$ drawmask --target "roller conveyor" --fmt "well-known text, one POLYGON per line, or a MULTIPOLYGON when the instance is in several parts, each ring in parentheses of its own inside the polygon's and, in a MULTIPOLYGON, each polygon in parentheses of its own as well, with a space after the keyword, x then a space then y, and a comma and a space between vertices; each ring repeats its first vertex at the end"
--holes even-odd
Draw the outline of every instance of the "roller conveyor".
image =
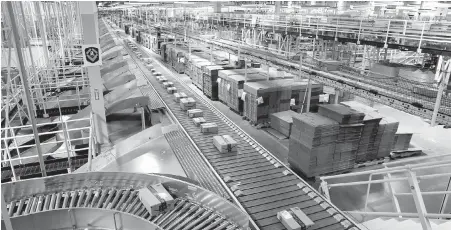
MULTIPOLYGON (((360 74, 355 71, 350 72, 355 77, 349 78, 349 72, 343 72, 336 74, 318 70, 310 65, 304 63, 303 70, 306 76, 310 75, 312 79, 321 83, 341 90, 348 91, 359 96, 375 101, 426 119, 431 119, 434 105, 430 98, 426 98, 419 94, 414 94, 410 92, 406 96, 398 86, 394 92, 390 87, 386 87, 377 80, 368 80, 367 77, 360 74), (313 76, 311 73, 315 73, 313 76)), ((286 58, 270 52, 259 49, 243 46, 241 55, 257 62, 263 63, 267 63, 266 59, 271 61, 267 64, 274 65, 279 68, 283 66, 285 71, 298 75, 299 74, 297 69, 299 64, 294 62, 285 60, 286 58)), ((439 110, 437 121, 442 124, 451 124, 451 100, 444 95, 442 99, 442 104, 439 110)), ((225 40, 215 41, 205 41, 193 34, 189 34, 190 39, 196 40, 208 44, 212 43, 232 53, 236 53, 238 44, 234 42, 225 40)), ((183 36, 183 32, 178 33, 174 33, 183 36)))
MULTIPOLYGON (((279 163, 272 155, 265 150, 205 99, 194 92, 179 79, 163 68, 158 69, 165 76, 174 83, 179 92, 185 92, 188 96, 196 99, 196 107, 203 110, 205 119, 218 125, 219 131, 217 135, 230 134, 238 143, 238 153, 220 154, 212 143, 212 134, 202 134, 192 121, 173 99, 173 95, 167 94, 165 90, 140 61, 136 61, 144 75, 163 100, 169 110, 187 132, 200 151, 222 179, 226 176, 230 176, 233 180, 226 183, 227 187, 233 191, 236 186, 244 195, 233 194, 237 200, 251 217, 260 229, 285 229, 276 217, 277 212, 292 207, 300 207, 315 223, 314 229, 347 229, 356 228, 349 219, 336 217, 340 213, 327 202, 327 207, 321 206, 322 199, 303 180, 296 176, 287 168, 279 163), (234 166, 235 162, 240 162, 240 166, 234 166), (328 208, 334 211, 332 213, 328 212, 328 208)), ((201 225, 212 229, 221 225, 215 223, 216 218, 200 215, 211 223, 201 225)), ((185 229, 191 229, 190 227, 197 226, 194 221, 185 229)), ((141 52, 145 58, 147 52, 141 52)))
POLYGON ((229 221, 220 214, 198 204, 188 199, 177 199, 176 208, 159 216, 151 216, 138 197, 138 191, 131 192, 127 189, 107 188, 95 190, 95 196, 84 196, 84 194, 91 194, 92 189, 83 190, 67 191, 49 194, 43 194, 10 202, 7 206, 9 216, 14 217, 51 210, 59 209, 82 208, 87 208, 86 203, 92 208, 103 209, 115 209, 117 210, 127 208, 126 212, 151 221, 166 230, 190 229, 190 223, 201 223, 206 226, 215 225, 213 226, 221 225, 224 229, 228 227, 235 229, 237 226, 229 221), (114 203, 119 200, 123 200, 132 201, 134 202, 114 203))

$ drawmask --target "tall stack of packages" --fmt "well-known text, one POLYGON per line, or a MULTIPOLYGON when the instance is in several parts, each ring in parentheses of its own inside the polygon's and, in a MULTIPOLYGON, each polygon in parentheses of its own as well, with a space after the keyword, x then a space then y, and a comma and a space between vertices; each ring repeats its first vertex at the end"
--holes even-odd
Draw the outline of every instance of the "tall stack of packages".
POLYGON ((373 159, 377 159, 387 157, 389 156, 393 146, 395 137, 397 131, 399 126, 399 122, 392 118, 388 117, 384 117, 381 121, 378 129, 378 133, 376 136, 376 142, 379 142, 377 154, 373 159))
POLYGON ((269 121, 269 114, 277 104, 277 99, 278 93, 281 89, 279 85, 276 84, 271 81, 262 81, 260 82, 248 82, 244 84, 244 91, 246 94, 244 98, 244 110, 243 108, 244 116, 247 118, 254 124, 261 124, 269 121))
POLYGON ((302 114, 294 114, 293 121, 289 143, 289 147, 288 162, 293 170, 304 175, 309 178, 324 174, 333 171, 333 164, 330 163, 334 156, 336 141, 339 130, 339 126, 338 122, 315 113, 304 113, 302 114))
POLYGON ((196 75, 195 80, 196 78, 196 84, 195 84, 199 89, 203 90, 203 69, 207 66, 215 65, 213 63, 207 60, 208 61, 198 62, 197 61, 196 75))
POLYGON ((397 133, 396 135, 395 133, 394 143, 392 149, 392 150, 397 151, 408 150, 410 146, 410 142, 412 138, 413 133, 397 133))
POLYGON ((318 112, 321 115, 329 118, 336 121, 340 124, 339 133, 337 137, 334 156, 332 163, 335 171, 340 171, 354 168, 357 153, 362 133, 364 127, 363 123, 364 113, 357 112, 357 111, 346 106, 337 104, 331 105, 320 105, 318 112))
POLYGON ((271 114, 270 117, 271 127, 281 133, 287 137, 290 137, 293 121, 293 116, 297 115, 297 113, 291 110, 286 110, 288 111, 283 111, 271 114))
POLYGON ((372 156, 377 155, 378 148, 378 144, 376 141, 377 133, 378 135, 379 124, 382 118, 379 113, 368 111, 361 111, 365 112, 365 116, 363 120, 364 127, 363 128, 361 137, 358 150, 357 151, 356 162, 362 162, 372 160, 372 156))
MULTIPOLYGON (((308 80, 302 80, 300 81, 296 81, 297 86, 296 87, 292 87, 292 97, 295 101, 294 100, 295 105, 292 108, 297 112, 301 112, 301 108, 303 113, 307 111, 307 98, 306 93, 307 95, 308 80)), ((312 88, 310 102, 310 112, 316 112, 318 111, 319 99, 319 95, 322 93, 323 89, 322 85, 314 82, 312 82, 311 87, 312 88)))
MULTIPOLYGON (((242 74, 244 70, 242 69, 228 69, 226 70, 222 70, 218 71, 218 97, 219 99, 230 107, 229 102, 232 98, 233 92, 235 87, 237 89, 235 94, 233 95, 237 95, 238 89, 243 89, 244 79, 244 77, 240 77, 242 74), (238 76, 233 76, 233 75, 237 75, 238 76), (238 80, 233 80, 236 79, 238 80)), ((253 74, 254 70, 252 69, 248 69, 248 75, 251 71, 253 74)))
MULTIPOLYGON (((234 70, 239 74, 235 75, 232 75, 228 76, 227 81, 229 85, 230 83, 230 97, 227 97, 227 99, 226 104, 233 110, 241 113, 244 109, 244 102, 241 98, 243 92, 245 80, 246 79, 243 69, 238 69, 240 70, 234 70)), ((253 69, 248 69, 247 80, 247 82, 265 81, 264 80, 266 79, 260 75, 254 74, 257 73, 252 70, 253 69)))
POLYGON ((213 65, 209 66, 205 66, 204 68, 203 79, 203 90, 204 94, 212 100, 218 100, 218 84, 217 80, 218 76, 218 72, 223 69, 221 66, 213 65))

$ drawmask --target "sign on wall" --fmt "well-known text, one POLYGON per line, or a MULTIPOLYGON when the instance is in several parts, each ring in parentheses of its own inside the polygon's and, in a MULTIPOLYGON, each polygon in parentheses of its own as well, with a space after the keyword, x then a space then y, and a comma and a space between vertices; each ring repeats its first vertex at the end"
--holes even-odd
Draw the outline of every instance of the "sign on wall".
POLYGON ((86 45, 82 45, 83 58, 84 62, 84 67, 97 66, 98 66, 102 65, 101 54, 100 45, 98 44, 88 44, 86 45))

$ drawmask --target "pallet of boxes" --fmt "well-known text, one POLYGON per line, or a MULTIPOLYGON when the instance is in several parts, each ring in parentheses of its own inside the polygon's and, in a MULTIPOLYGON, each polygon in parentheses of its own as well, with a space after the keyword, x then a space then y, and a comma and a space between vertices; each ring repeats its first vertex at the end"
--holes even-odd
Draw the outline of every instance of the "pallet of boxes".
POLYGON ((348 170, 354 168, 357 151, 358 150, 363 128, 364 126, 362 122, 365 114, 345 106, 337 104, 330 105, 320 105, 319 108, 318 114, 329 118, 340 123, 339 131, 336 142, 333 163, 333 172, 339 172, 348 170))
POLYGON ((315 113, 304 113, 302 114, 297 114, 293 116, 293 123, 291 133, 289 140, 289 147, 288 162, 293 170, 309 178, 313 177, 333 171, 333 164, 330 163, 333 159, 335 151, 335 144, 339 130, 339 123, 333 120, 315 113))

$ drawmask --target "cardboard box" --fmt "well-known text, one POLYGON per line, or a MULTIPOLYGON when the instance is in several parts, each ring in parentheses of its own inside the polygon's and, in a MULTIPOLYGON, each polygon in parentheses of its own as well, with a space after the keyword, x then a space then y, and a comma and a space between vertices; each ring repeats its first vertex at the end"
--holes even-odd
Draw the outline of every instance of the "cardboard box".
POLYGON ((295 208, 291 208, 288 210, 284 210, 277 213, 277 217, 285 227, 289 230, 304 230, 309 228, 314 225, 314 222, 303 212, 297 207, 293 207, 295 208))
POLYGON ((220 153, 225 153, 236 152, 237 150, 237 143, 231 136, 227 135, 223 135, 221 136, 214 136, 213 139, 213 143, 220 153))
POLYGON ((188 98, 184 98, 180 99, 180 105, 182 110, 185 111, 187 110, 196 108, 196 102, 193 98, 189 97, 188 98))
POLYGON ((176 102, 180 102, 180 99, 185 98, 187 98, 187 95, 183 92, 179 92, 181 93, 174 93, 174 99, 176 102))
POLYGON ((151 215, 151 216, 155 216, 166 212, 174 208, 175 201, 172 196, 164 187, 162 184, 158 184, 146 187, 139 190, 138 195, 139 199, 140 199, 144 206, 151 215))
POLYGON ((218 133, 218 127, 216 123, 204 123, 200 125, 201 128, 201 132, 204 133, 218 133))
POLYGON ((207 122, 206 121, 203 117, 195 117, 197 118, 193 118, 193 121, 196 126, 198 127, 202 124, 207 122))
POLYGON ((166 82, 164 82, 163 85, 164 88, 169 88, 174 86, 174 84, 172 82, 168 81, 166 82))
POLYGON ((294 218, 288 211, 284 210, 277 213, 277 217, 287 230, 299 230, 303 229, 301 227, 294 218))
POLYGON ((168 89, 167 87, 167 91, 169 94, 173 94, 177 92, 177 91, 176 87, 169 87, 168 89))
POLYGON ((162 83, 166 82, 168 80, 164 77, 162 75, 159 79, 159 82, 162 83))
POLYGON ((203 111, 200 109, 191 109, 187 111, 188 115, 190 118, 201 117, 203 116, 203 111))

